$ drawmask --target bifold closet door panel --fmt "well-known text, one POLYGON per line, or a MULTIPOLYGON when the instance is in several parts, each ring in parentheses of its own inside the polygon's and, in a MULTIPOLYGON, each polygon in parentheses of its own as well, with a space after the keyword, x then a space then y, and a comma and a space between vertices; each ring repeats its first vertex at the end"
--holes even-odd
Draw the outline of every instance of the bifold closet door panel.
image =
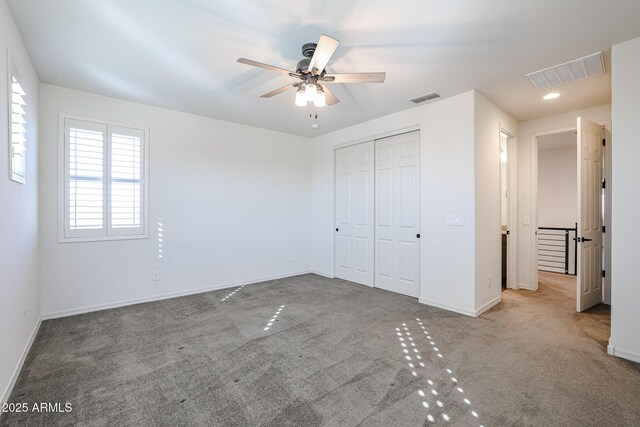
POLYGON ((335 249, 335 273, 336 277, 366 285, 373 286, 374 258, 374 143, 371 141, 335 150, 335 249))
POLYGON ((416 131, 375 141, 375 272, 374 283, 376 287, 415 297, 419 295, 419 163, 419 132, 416 131))

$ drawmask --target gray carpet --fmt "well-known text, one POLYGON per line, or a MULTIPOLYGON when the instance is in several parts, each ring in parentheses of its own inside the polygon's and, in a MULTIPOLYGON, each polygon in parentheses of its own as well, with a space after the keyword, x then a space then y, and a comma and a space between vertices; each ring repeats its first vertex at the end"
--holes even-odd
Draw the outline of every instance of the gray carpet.
POLYGON ((477 320, 419 304, 414 299, 336 279, 330 280, 311 274, 242 287, 234 293, 230 289, 43 322, 9 401, 14 402, 70 402, 73 409, 70 413, 40 413, 2 414, 0 425, 107 425, 352 426, 411 426, 432 425, 477 426, 533 425, 540 426, 637 426, 640 422, 640 370, 638 365, 605 355, 609 314, 605 305, 583 314, 575 314, 570 286, 563 282, 543 284, 539 293, 503 291, 504 302, 477 320))

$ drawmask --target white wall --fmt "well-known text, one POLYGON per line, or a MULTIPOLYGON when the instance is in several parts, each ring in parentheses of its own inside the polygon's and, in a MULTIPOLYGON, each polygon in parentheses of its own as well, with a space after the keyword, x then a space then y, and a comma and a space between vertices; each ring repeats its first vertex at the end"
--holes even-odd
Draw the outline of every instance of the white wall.
POLYGON ((41 261, 44 317, 52 317, 110 306, 291 275, 308 270, 308 192, 307 139, 300 137, 129 102, 42 84, 40 109, 41 261), (149 239, 82 243, 57 243, 57 171, 58 121, 59 113, 150 128, 150 195, 149 218, 150 235, 149 239), (155 230, 160 219, 164 226, 164 257, 159 260, 155 230), (160 271, 160 281, 152 281, 152 271, 160 271))
POLYGON ((565 227, 570 228, 574 227, 577 220, 577 160, 576 145, 572 147, 564 147, 539 150, 538 157, 538 165, 539 225, 545 227, 565 227))
POLYGON ((40 322, 40 304, 38 242, 38 175, 37 171, 38 155, 38 79, 20 35, 4 0, 0 0, 0 272, 0 404, 6 400, 27 350, 40 322), (8 99, 7 50, 21 73, 24 88, 27 94, 27 173, 25 186, 9 180, 8 99), (23 319, 26 306, 28 310, 27 322, 23 319))
POLYGON ((479 94, 473 91, 337 131, 313 139, 310 152, 311 166, 311 270, 333 277, 334 271, 334 146, 346 143, 371 139, 380 135, 413 127, 420 127, 421 151, 421 178, 420 301, 429 304, 474 316, 489 297, 476 298, 476 268, 480 263, 476 261, 477 249, 491 246, 492 270, 495 278, 491 296, 499 292, 500 263, 499 159, 498 139, 501 120, 509 121, 514 129, 516 125, 479 94), (491 223, 495 231, 494 240, 476 245, 476 178, 484 179, 484 165, 481 172, 476 172, 476 164, 487 156, 490 151, 492 155, 489 177, 492 186, 488 200, 496 199, 490 213, 479 217, 483 223, 491 223), (460 227, 446 225, 446 216, 452 214, 464 215, 465 225, 460 227), (479 136, 480 157, 476 157, 476 132, 479 136), (476 120, 487 121, 487 125, 475 127, 476 120), (476 103, 482 111, 476 116, 476 103))
POLYGON ((637 162, 640 157, 640 134, 638 130, 640 113, 640 38, 638 38, 612 47, 612 94, 613 104, 612 115, 613 123, 612 184, 612 285, 612 302, 611 335, 609 351, 615 355, 640 362, 640 290, 638 264, 640 233, 640 199, 638 187, 640 180, 640 169, 637 162))
POLYGON ((502 250, 501 233, 501 192, 500 133, 501 129, 512 135, 517 135, 517 122, 484 97, 478 93, 475 98, 475 220, 476 224, 475 245, 475 310, 479 313, 483 312, 500 301, 501 293, 501 254, 502 250))
MULTIPOLYGON (((536 289, 537 285, 534 281, 535 265, 533 261, 531 248, 535 230, 537 226, 537 211, 533 209, 532 198, 537 196, 537 182, 532 181, 532 165, 537 157, 537 150, 532 150, 532 138, 539 133, 549 133, 576 127, 578 117, 582 117, 606 126, 609 133, 611 128, 611 105, 604 105, 585 109, 573 111, 518 123, 517 176, 517 246, 518 257, 517 270, 517 286, 526 289, 536 289), (525 225, 525 219, 529 220, 529 225, 525 225), (534 269, 530 268, 534 264, 534 269)), ((612 144, 608 144, 607 150, 609 150, 612 144)))
POLYGON ((315 138, 311 143, 311 240, 313 244, 311 254, 311 269, 325 275, 334 276, 334 146, 353 141, 370 139, 375 136, 412 127, 420 127, 421 181, 420 298, 422 302, 469 314, 474 310, 474 199, 474 129, 473 124, 474 92, 468 92, 460 95, 353 126, 315 138), (461 227, 447 227, 445 221, 448 214, 460 214, 465 216, 465 225, 461 227))

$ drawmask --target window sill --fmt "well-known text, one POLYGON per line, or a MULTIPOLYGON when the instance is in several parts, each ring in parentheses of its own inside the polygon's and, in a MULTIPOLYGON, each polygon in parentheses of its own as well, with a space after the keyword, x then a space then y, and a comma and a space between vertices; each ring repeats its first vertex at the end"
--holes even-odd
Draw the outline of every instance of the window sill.
POLYGON ((80 243, 95 242, 110 241, 131 240, 135 240, 148 239, 148 234, 142 234, 140 235, 133 235, 111 236, 89 237, 61 237, 58 239, 58 243, 80 243))

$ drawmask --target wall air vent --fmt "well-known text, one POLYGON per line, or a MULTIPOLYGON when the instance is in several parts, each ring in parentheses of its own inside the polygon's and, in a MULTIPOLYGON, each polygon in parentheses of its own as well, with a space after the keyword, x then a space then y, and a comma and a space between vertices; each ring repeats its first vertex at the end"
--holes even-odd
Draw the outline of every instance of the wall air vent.
POLYGON ((427 94, 417 97, 410 99, 411 102, 418 103, 429 101, 439 98, 440 98, 440 93, 439 95, 436 91, 431 93, 427 94))
POLYGON ((599 76, 605 73, 604 62, 602 52, 593 54, 532 73, 526 75, 530 82, 540 91, 542 91, 572 83, 589 78, 599 76))

